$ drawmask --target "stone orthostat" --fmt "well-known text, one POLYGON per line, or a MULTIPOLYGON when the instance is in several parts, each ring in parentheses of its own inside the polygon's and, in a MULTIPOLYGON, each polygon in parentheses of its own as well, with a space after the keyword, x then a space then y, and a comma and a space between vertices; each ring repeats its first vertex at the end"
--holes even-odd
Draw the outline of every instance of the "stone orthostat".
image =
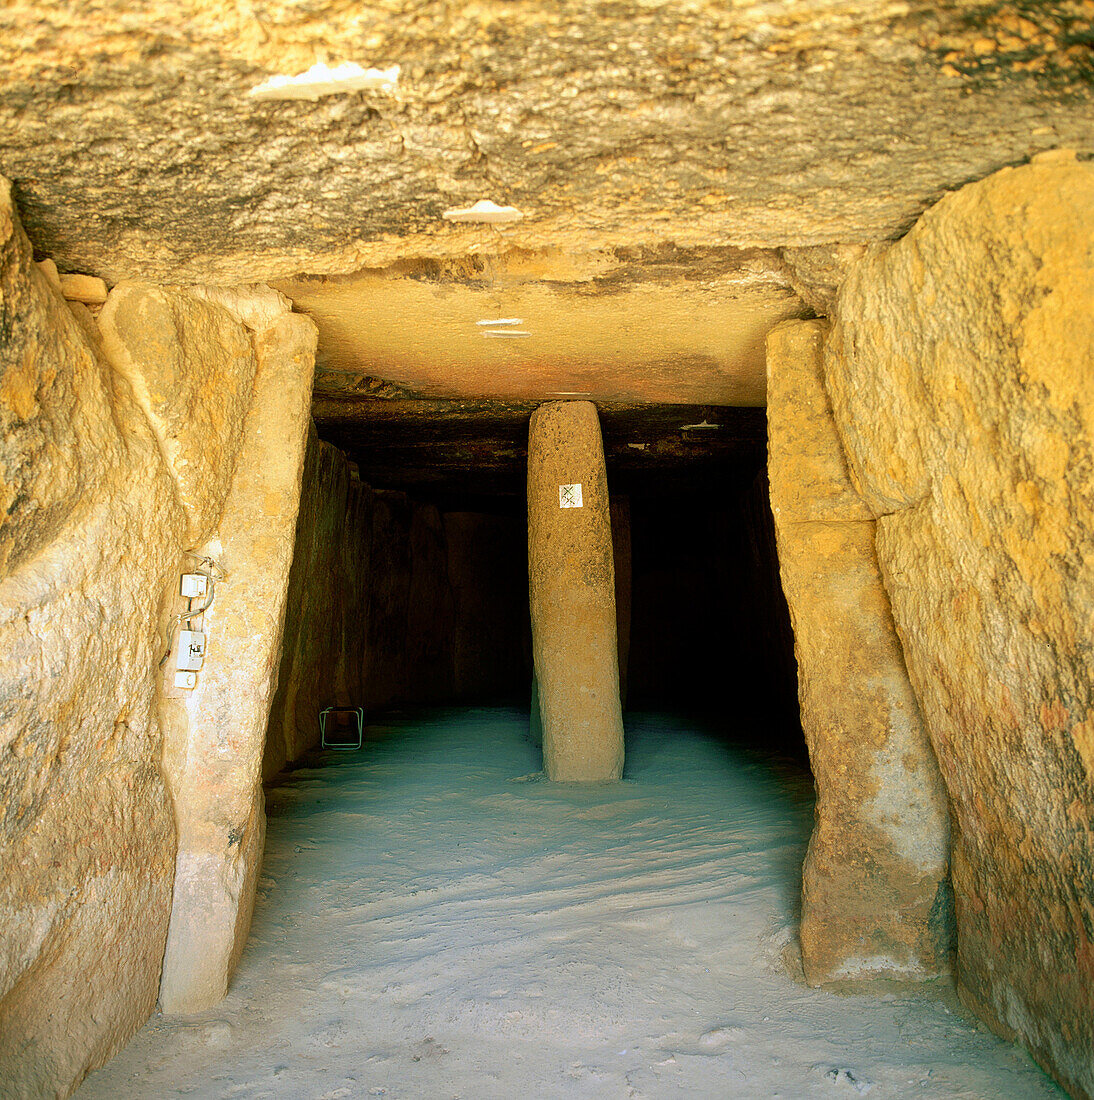
POLYGON ((599 422, 595 406, 588 402, 553 402, 539 407, 531 418, 528 454, 528 530, 530 607, 545 771, 549 779, 560 781, 609 781, 622 777, 624 742, 619 688, 613 554, 607 485, 599 422))
POLYGON ((875 520, 850 483, 823 382, 822 356, 824 321, 794 321, 776 327, 768 337, 769 405, 769 474, 782 580, 794 628, 801 717, 817 788, 816 822, 803 872, 801 940, 805 975, 810 984, 881 977, 920 981, 948 969, 952 921, 948 875, 949 829, 945 792, 907 671, 874 550, 875 520))

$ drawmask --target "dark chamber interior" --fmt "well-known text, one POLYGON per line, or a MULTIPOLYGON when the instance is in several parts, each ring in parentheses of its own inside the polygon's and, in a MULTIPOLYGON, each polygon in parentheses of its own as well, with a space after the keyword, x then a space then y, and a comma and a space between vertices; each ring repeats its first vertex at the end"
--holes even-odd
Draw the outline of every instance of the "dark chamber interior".
MULTIPOLYGON (((666 406, 655 410, 601 410, 615 543, 625 710, 666 711, 697 718, 727 740, 770 753, 806 759, 799 718, 792 632, 780 582, 766 476, 766 422, 763 409, 718 409, 718 428, 687 430, 689 424, 713 422, 713 411, 666 406)), ((528 705, 533 673, 527 586, 525 472, 526 410, 504 420, 433 417, 423 431, 431 446, 421 447, 422 423, 400 425, 394 416, 319 429, 357 464, 360 478, 380 494, 436 510, 443 546, 423 567, 446 575, 422 580, 420 564, 413 564, 404 613, 383 615, 384 597, 373 595, 368 650, 404 667, 389 679, 400 686, 368 702, 371 709, 454 703, 528 705), (418 441, 412 450, 400 442, 410 434, 418 441), (416 595, 426 594, 428 605, 414 606, 416 595)), ((395 570, 399 565, 373 552, 372 571, 395 570)), ((389 589, 380 575, 372 585, 381 594, 389 589)))

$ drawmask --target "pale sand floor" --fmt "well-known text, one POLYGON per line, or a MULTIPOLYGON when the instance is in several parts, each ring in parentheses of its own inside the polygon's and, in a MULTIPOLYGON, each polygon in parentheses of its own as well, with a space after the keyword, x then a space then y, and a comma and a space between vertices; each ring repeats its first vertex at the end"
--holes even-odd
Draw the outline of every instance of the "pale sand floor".
POLYGON ((809 777, 730 748, 679 719, 640 716, 629 720, 627 778, 614 786, 556 786, 530 776, 541 764, 520 711, 479 709, 394 719, 360 754, 328 754, 328 766, 296 770, 269 791, 267 850, 252 934, 227 1000, 201 1016, 183 1020, 153 1017, 123 1053, 84 1082, 78 1100, 161 1098, 514 1098, 889 1098, 1024 1100, 1063 1096, 1026 1056, 962 1015, 950 997, 899 986, 877 996, 843 996, 806 989, 789 972, 802 861, 812 814, 809 777))

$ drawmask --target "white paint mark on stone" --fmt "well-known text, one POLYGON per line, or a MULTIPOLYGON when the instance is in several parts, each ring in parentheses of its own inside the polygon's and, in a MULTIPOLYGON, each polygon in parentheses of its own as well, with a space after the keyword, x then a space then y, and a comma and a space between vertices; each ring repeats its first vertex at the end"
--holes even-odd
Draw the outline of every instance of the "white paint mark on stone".
POLYGON ((500 318, 491 320, 480 320, 475 323, 479 326, 487 326, 491 327, 500 326, 518 326, 524 323, 522 318, 500 318))
POLYGON ((581 483, 574 483, 572 484, 564 484, 559 486, 559 505, 562 509, 583 507, 582 492, 582 487, 581 483))
POLYGON ((524 338, 529 337, 533 334, 525 331, 503 330, 499 331, 491 330, 487 330, 482 333, 484 338, 524 338))
POLYGON ((709 422, 704 419, 704 420, 698 423, 683 425, 680 430, 716 429, 720 429, 724 425, 709 422))
POLYGON ((446 210, 442 215, 443 219, 456 222, 473 223, 500 224, 517 221, 523 218, 523 212, 512 206, 500 206, 489 200, 480 200, 470 207, 446 210))
POLYGON ((401 69, 397 64, 383 70, 373 68, 365 69, 353 62, 345 62, 332 68, 320 61, 305 72, 292 76, 277 74, 251 89, 248 94, 252 98, 267 100, 305 99, 314 100, 327 95, 344 94, 365 90, 375 90, 387 93, 393 91, 401 69))

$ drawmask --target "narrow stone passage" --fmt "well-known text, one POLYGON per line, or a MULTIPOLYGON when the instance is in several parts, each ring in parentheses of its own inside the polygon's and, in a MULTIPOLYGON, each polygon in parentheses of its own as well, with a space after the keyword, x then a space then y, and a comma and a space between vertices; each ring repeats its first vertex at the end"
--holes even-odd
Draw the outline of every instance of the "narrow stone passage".
POLYGON ((965 1018, 944 990, 895 986, 881 996, 834 995, 800 986, 788 969, 803 857, 811 823, 812 791, 808 775, 725 744, 706 730, 660 715, 629 718, 625 780, 611 785, 548 784, 538 778, 539 750, 528 740, 526 711, 465 709, 392 719, 360 754, 330 755, 325 766, 296 769, 268 791, 268 837, 253 930, 227 1000, 191 1019, 153 1017, 129 1046, 78 1090, 81 1100, 160 1098, 523 1097, 904 1097, 1032 1100, 1063 1095, 1020 1051, 965 1018))

